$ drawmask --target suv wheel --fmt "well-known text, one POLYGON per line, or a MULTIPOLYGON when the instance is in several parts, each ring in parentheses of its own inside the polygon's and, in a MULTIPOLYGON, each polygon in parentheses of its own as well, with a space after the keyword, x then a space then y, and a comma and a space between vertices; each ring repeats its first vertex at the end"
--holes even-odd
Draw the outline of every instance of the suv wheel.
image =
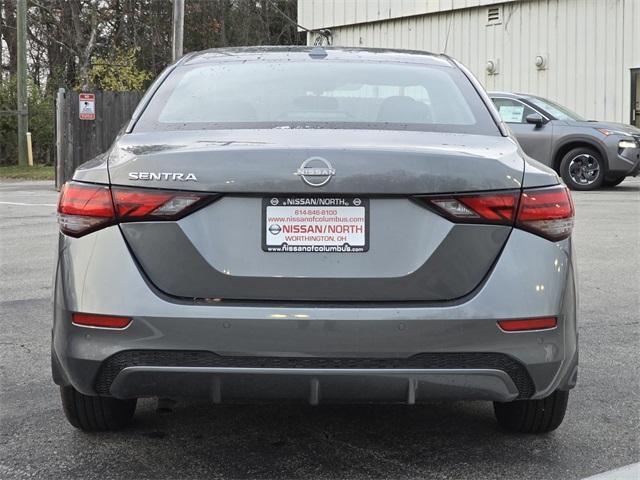
POLYGON ((560 174, 567 186, 573 190, 592 190, 600 187, 604 180, 604 163, 600 154, 593 149, 580 147, 571 150, 564 156, 560 164, 560 174))
POLYGON ((82 394, 70 386, 62 386, 60 389, 63 409, 66 417, 70 424, 79 429, 86 431, 100 431, 121 429, 130 423, 135 411, 137 400, 121 400, 109 397, 89 396, 82 394))
POLYGON ((567 406, 569 392, 557 390, 549 396, 538 400, 520 400, 504 403, 494 402, 494 410, 497 421, 499 425, 509 431, 523 433, 545 433, 555 430, 563 421, 567 406))

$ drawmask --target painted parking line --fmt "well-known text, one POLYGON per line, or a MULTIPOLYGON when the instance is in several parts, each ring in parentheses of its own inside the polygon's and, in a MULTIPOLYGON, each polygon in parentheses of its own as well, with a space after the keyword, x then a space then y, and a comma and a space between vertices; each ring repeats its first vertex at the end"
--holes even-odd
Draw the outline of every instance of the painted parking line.
POLYGON ((640 463, 637 463, 629 465, 623 467, 585 478, 582 480, 636 480, 640 479, 640 463))
POLYGON ((40 206, 55 207, 58 205, 56 204, 35 203, 10 202, 0 201, 0 204, 8 205, 21 206, 40 206))

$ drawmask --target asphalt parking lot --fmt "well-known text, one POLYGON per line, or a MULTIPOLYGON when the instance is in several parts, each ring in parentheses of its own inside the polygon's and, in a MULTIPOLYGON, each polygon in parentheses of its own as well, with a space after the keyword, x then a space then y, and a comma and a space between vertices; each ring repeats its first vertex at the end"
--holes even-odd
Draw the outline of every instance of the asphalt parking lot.
POLYGON ((556 432, 542 436, 506 434, 497 428, 489 402, 435 403, 418 407, 394 406, 214 406, 203 402, 177 403, 171 411, 158 412, 154 400, 140 401, 133 426, 119 433, 87 434, 75 430, 63 419, 57 389, 50 379, 49 356, 51 313, 51 286, 57 230, 55 219, 56 193, 48 183, 0 183, 0 478, 181 478, 497 478, 576 479, 640 461, 640 453, 640 178, 627 180, 616 188, 590 193, 576 193, 577 223, 574 237, 577 248, 581 307, 580 328, 581 367, 578 387, 571 395, 566 420, 556 432))

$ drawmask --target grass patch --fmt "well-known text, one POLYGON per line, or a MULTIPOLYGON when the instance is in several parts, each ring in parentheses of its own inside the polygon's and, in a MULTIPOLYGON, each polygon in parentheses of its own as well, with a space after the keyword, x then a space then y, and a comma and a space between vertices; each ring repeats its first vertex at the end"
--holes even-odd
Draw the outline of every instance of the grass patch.
POLYGON ((34 165, 33 167, 25 166, 9 165, 11 166, 0 166, 0 179, 11 179, 34 180, 49 180, 53 181, 55 178, 55 173, 54 166, 34 165))

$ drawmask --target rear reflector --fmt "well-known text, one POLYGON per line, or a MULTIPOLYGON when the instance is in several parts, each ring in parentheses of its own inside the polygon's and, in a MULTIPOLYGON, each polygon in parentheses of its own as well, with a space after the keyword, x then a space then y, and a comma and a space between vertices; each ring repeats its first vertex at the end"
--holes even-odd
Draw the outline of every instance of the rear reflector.
POLYGON ((554 317, 545 317, 543 318, 525 319, 501 320, 497 322, 500 328, 504 331, 511 332, 518 331, 541 330, 555 328, 557 325, 557 319, 554 317))
POLYGON ((73 313, 72 317, 72 321, 75 325, 107 328, 122 329, 126 327, 131 323, 132 319, 128 317, 101 315, 82 313, 73 313))
POLYGON ((512 225, 539 235, 553 241, 557 241, 569 237, 573 229, 574 217, 574 208, 568 189, 564 186, 556 186, 547 188, 532 190, 524 190, 520 195, 518 191, 502 193, 465 194, 442 197, 422 197, 421 199, 441 214, 455 222, 512 225))
POLYGON ((117 222, 142 221, 177 220, 210 202, 217 196, 200 193, 117 187, 110 188, 103 185, 87 184, 76 182, 70 182, 63 185, 58 206, 59 222, 61 231, 70 236, 78 237, 117 222))

